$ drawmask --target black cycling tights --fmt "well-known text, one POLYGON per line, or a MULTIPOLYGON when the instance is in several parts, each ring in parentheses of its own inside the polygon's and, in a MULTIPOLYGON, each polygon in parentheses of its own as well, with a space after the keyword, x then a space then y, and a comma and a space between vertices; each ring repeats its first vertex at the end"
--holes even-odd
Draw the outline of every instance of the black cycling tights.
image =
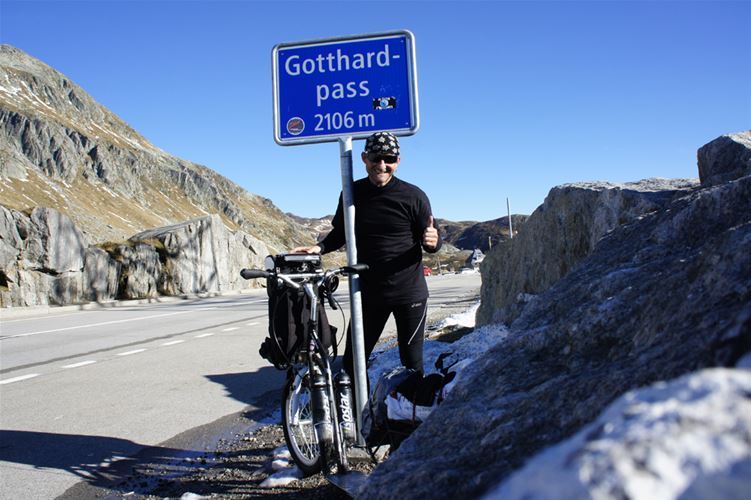
MULTIPOLYGON (((398 344, 401 363, 405 367, 423 371, 423 347, 427 305, 427 301, 401 305, 391 306, 376 302, 363 299, 363 321, 365 344, 365 358, 368 359, 379 339, 389 316, 393 313, 397 329, 398 344)), ((353 372, 351 337, 348 333, 343 362, 344 369, 352 376, 353 372)))

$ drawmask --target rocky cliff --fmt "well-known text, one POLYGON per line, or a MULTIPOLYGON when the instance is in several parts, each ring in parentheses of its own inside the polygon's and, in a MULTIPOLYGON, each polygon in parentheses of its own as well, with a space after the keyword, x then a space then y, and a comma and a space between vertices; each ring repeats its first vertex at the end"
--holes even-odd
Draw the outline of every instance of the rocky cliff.
POLYGON ((242 231, 229 231, 218 215, 208 216, 140 233, 122 243, 106 243, 100 247, 87 244, 85 237, 66 215, 50 208, 34 208, 30 215, 0 206, 0 307, 76 304, 91 301, 103 302, 119 299, 153 298, 158 296, 219 293, 249 287, 248 283, 240 279, 239 272, 244 267, 260 267, 269 251, 263 242, 242 231))
POLYGON ((248 286, 237 279, 240 268, 260 265, 265 254, 313 241, 303 228, 276 208, 269 200, 255 196, 208 168, 172 156, 155 147, 64 75, 9 45, 0 45, 0 307, 74 303, 183 294, 223 292, 248 286))
MULTIPOLYGON (((474 498, 489 492, 492 498, 556 498, 568 491, 575 498, 650 498, 663 491, 661 498, 716 498, 719 491, 736 497, 751 486, 751 441, 748 402, 751 377, 745 369, 712 371, 705 368, 748 366, 751 343, 751 169, 737 159, 749 158, 747 144, 751 132, 722 137, 701 149, 714 153, 699 159, 703 180, 715 178, 714 172, 737 172, 715 183, 648 181, 636 193, 632 186, 568 186, 556 189, 520 232, 518 240, 494 251, 507 257, 482 268, 483 282, 494 282, 496 287, 514 273, 499 266, 522 266, 519 275, 536 275, 539 268, 549 269, 553 277, 541 276, 535 295, 508 315, 510 334, 479 357, 446 400, 389 459, 373 472, 360 497, 381 498, 396 490, 405 498, 474 498), (516 254, 554 243, 558 251, 546 254, 538 248, 534 259, 516 254), (560 197, 567 198, 582 216, 571 211, 559 218, 560 197), (555 478, 556 484, 530 484, 530 478, 555 478), (558 238, 551 242, 543 232, 556 231, 558 238), (654 433, 643 432, 644 425, 656 425, 654 433), (653 388, 630 392, 657 382, 653 388), (687 444, 685 436, 700 436, 687 444)), ((509 300, 494 301, 483 284, 483 313, 487 321, 497 317, 496 310, 508 309, 509 300)))
POLYGON ((483 261, 482 303, 477 316, 478 323, 511 322, 527 300, 548 288, 564 276, 593 251, 599 241, 616 227, 633 222, 665 206, 672 200, 688 193, 699 186, 698 181, 689 179, 648 179, 637 182, 620 184, 605 182, 593 182, 562 185, 552 189, 541 206, 527 219, 523 228, 515 238, 496 246, 483 261))
POLYGON ((86 92, 67 77, 21 51, 7 45, 0 45, 0 199, 3 206, 12 209, 29 211, 35 207, 49 207, 67 215, 79 229, 87 242, 122 241, 138 232, 216 213, 231 230, 239 229, 265 242, 275 249, 283 249, 311 241, 303 229, 280 211, 268 200, 251 194, 208 168, 171 156, 153 145, 107 109, 93 100, 86 92))

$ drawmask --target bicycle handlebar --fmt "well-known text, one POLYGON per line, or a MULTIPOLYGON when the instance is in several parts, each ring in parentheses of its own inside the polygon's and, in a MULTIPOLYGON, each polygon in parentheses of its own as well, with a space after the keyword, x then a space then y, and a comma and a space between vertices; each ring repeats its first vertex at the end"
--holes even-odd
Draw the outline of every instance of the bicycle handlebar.
POLYGON ((349 274, 353 274, 363 272, 368 270, 369 268, 368 264, 360 263, 351 266, 345 266, 337 270, 342 272, 340 273, 349 274))
POLYGON ((240 273, 241 277, 247 280, 251 279, 262 278, 268 278, 272 274, 267 271, 254 269, 242 269, 240 273))
POLYGON ((369 266, 363 263, 359 263, 352 266, 346 266, 321 273, 282 274, 269 271, 254 269, 242 269, 240 273, 241 277, 247 280, 252 279, 277 277, 294 288, 299 288, 300 284, 294 281, 293 278, 304 279, 319 278, 319 281, 323 281, 326 278, 338 274, 354 274, 369 270, 369 266))

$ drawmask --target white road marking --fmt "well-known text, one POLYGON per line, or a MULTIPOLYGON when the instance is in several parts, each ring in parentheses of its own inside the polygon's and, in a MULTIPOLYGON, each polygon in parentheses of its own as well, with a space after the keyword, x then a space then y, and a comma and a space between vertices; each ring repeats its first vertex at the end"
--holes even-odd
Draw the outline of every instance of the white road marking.
POLYGON ((134 350, 121 353, 118 353, 117 356, 126 356, 135 354, 140 353, 146 351, 146 349, 138 349, 134 350))
POLYGON ((258 322, 250 322, 252 323, 247 323, 246 326, 255 326, 261 324, 258 322))
POLYGON ((173 340, 175 341, 166 342, 160 345, 165 346, 169 346, 179 344, 185 342, 185 340, 173 340))
POLYGON ((32 315, 25 317, 11 319, 7 319, 3 317, 4 315, 0 311, 0 318, 4 324, 13 322, 30 321, 37 321, 41 319, 53 319, 61 317, 65 317, 70 316, 74 314, 78 311, 65 314, 49 315, 32 315))
POLYGON ((56 329, 46 330, 26 333, 18 334, 0 338, 1 339, 13 338, 31 336, 40 334, 57 332, 73 330, 94 327, 102 326, 120 323, 130 322, 163 317, 194 312, 196 311, 179 311, 176 312, 133 318, 103 322, 84 325, 74 326, 56 329))
POLYGON ((260 299, 262 300, 257 300, 245 302, 236 302, 223 305, 214 306, 215 309, 230 308, 236 308, 239 306, 243 306, 249 304, 263 303, 268 301, 268 299, 260 299))
POLYGON ((0 381, 0 385, 8 384, 21 381, 30 379, 39 376, 39 374, 27 374, 29 375, 25 375, 7 379, 0 381))
POLYGON ((201 334, 194 337, 197 338, 203 338, 215 335, 212 333, 204 333, 206 334, 201 334))
POLYGON ((65 365, 61 368, 67 369, 80 367, 96 363, 98 361, 94 360, 88 360, 82 362, 66 365, 65 365))
POLYGON ((237 330, 240 328, 238 327, 229 327, 231 328, 226 328, 220 331, 224 332, 227 332, 237 330))

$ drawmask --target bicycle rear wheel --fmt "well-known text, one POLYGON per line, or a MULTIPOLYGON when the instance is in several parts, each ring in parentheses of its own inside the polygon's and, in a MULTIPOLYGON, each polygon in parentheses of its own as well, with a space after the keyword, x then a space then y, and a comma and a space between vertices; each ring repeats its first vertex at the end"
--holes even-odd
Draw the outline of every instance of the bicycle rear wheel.
POLYGON ((284 387, 282 402, 282 420, 285 439, 289 450, 294 460, 306 477, 320 472, 323 466, 323 462, 314 424, 309 375, 305 374, 304 376, 296 375, 290 376, 284 387))

